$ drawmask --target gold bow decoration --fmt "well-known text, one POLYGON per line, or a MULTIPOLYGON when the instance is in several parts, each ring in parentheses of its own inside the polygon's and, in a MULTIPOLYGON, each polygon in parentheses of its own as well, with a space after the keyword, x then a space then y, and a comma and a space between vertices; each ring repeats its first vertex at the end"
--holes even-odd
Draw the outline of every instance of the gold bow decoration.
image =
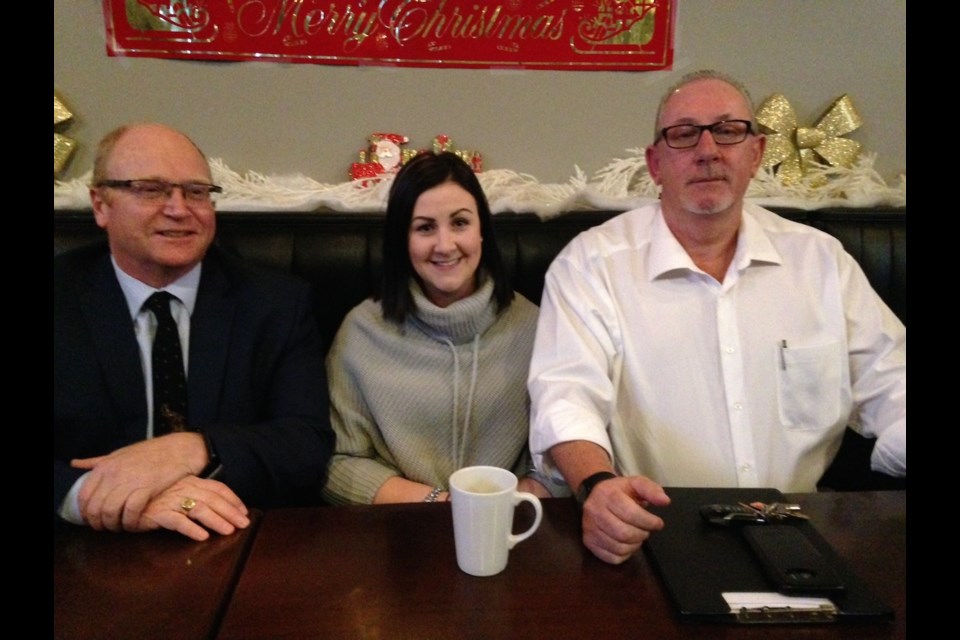
POLYGON ((766 129, 767 139, 762 162, 763 167, 778 166, 777 175, 786 185, 800 180, 807 171, 818 164, 817 155, 830 165, 852 166, 859 154, 861 144, 841 137, 861 127, 862 121, 849 98, 846 94, 836 100, 814 127, 798 127, 796 113, 785 97, 780 94, 774 94, 761 105, 756 114, 756 121, 766 129))
POLYGON ((62 171, 77 145, 76 141, 61 134, 56 132, 57 126, 67 122, 72 119, 73 115, 54 92, 54 140, 53 151, 54 173, 55 176, 62 171))

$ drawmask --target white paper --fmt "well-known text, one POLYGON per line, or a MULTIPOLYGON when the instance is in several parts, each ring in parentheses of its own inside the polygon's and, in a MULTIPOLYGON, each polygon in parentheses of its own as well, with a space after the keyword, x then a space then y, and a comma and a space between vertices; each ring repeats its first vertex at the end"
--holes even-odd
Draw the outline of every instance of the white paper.
POLYGON ((766 608, 809 610, 815 610, 823 608, 834 608, 832 601, 826 598, 794 596, 789 596, 774 592, 721 592, 732 612, 736 613, 743 609, 754 610, 766 608))

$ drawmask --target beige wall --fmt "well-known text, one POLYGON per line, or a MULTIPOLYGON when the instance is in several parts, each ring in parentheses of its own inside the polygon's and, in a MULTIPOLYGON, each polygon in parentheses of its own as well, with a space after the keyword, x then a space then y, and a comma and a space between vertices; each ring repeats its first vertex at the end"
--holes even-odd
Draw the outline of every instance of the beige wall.
POLYGON ((77 178, 90 169, 95 142, 112 127, 127 121, 158 120, 188 131, 209 156, 222 158, 231 169, 271 175, 303 174, 325 183, 341 183, 369 133, 386 130, 410 136, 412 147, 428 146, 435 134, 449 134, 461 148, 482 151, 486 166, 531 174, 543 182, 566 182, 578 166, 589 175, 630 149, 649 143, 659 94, 683 73, 703 67, 719 68, 745 81, 758 103, 773 93, 784 93, 796 109, 801 124, 813 124, 837 97, 849 93, 865 124, 850 137, 878 156, 875 167, 889 184, 906 171, 906 0, 678 0, 673 71, 632 73, 620 72, 503 71, 448 69, 408 69, 255 62, 230 63, 107 57, 100 0, 54 0, 54 88, 76 116, 66 133, 80 144, 62 178, 77 178))

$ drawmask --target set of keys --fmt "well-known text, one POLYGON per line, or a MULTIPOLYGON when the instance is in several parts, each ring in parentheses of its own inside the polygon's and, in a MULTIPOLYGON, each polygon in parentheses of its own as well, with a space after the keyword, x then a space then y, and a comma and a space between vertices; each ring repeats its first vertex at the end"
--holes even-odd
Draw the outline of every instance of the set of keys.
POLYGON ((701 507, 700 512, 701 516, 709 522, 720 525, 741 524, 768 524, 793 519, 808 520, 808 516, 802 513, 800 505, 788 503, 768 503, 757 502, 745 503, 741 502, 736 504, 712 504, 701 507))

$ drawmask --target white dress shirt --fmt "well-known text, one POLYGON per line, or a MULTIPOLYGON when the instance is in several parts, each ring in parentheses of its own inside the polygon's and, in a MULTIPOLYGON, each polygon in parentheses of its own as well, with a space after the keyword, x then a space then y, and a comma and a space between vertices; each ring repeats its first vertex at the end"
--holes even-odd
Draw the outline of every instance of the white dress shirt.
POLYGON ((873 291, 860 267, 836 239, 806 225, 791 222, 752 204, 745 205, 734 258, 721 284, 697 267, 666 226, 658 203, 626 213, 579 235, 559 254, 547 273, 528 385, 532 403, 530 444, 535 463, 541 473, 558 474, 547 451, 560 442, 587 440, 606 448, 619 474, 648 476, 665 486, 775 487, 785 491, 811 491, 837 452, 847 423, 865 435, 879 437, 872 461, 873 468, 894 475, 905 476, 906 443, 905 428, 905 327, 873 291))

